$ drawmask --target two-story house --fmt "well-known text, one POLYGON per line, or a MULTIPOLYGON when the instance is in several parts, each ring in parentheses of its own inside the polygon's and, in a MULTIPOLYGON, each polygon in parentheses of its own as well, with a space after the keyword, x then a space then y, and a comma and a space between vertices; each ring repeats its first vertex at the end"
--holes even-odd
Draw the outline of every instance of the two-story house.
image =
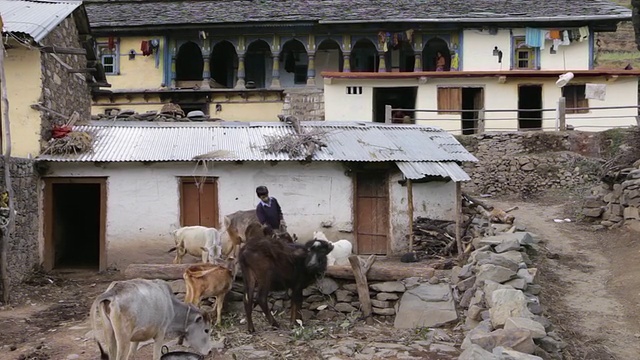
POLYGON ((194 0, 182 1, 88 0, 87 8, 94 33, 100 36, 99 50, 113 90, 94 94, 93 113, 97 114, 114 109, 139 111, 157 110, 168 101, 178 103, 186 110, 200 110, 212 118, 247 121, 274 121, 277 114, 303 109, 314 118, 333 120, 385 121, 384 105, 409 109, 427 109, 433 112, 408 115, 410 120, 454 130, 478 128, 476 119, 483 117, 485 129, 505 129, 550 128, 556 123, 553 111, 561 95, 565 97, 569 124, 576 128, 635 124, 637 72, 632 70, 593 71, 595 32, 615 31, 618 22, 631 20, 631 11, 605 0, 588 1, 563 0, 546 7, 535 1, 506 2, 482 1, 413 1, 398 3, 391 1, 308 1, 302 4, 292 1, 271 1, 213 2, 194 0), (574 80, 562 89, 554 84, 566 72, 574 74, 574 80), (588 110, 595 107, 632 106, 624 109, 588 110), (588 118, 610 116, 610 120, 593 121, 588 118), (322 96, 318 95, 319 89, 324 89, 324 105, 322 96), (291 97, 292 103, 285 104, 285 97, 291 97), (478 110, 487 110, 480 117, 478 110))
POLYGON ((66 123, 74 112, 78 112, 80 119, 90 117, 91 97, 90 89, 108 85, 102 68, 94 52, 87 15, 81 1, 40 1, 6 0, 0 2, 0 11, 3 21, 2 31, 6 52, 4 65, 7 81, 7 95, 9 100, 12 138, 12 155, 19 157, 34 157, 40 154, 42 149, 47 146, 42 142, 50 138, 52 126, 66 123))

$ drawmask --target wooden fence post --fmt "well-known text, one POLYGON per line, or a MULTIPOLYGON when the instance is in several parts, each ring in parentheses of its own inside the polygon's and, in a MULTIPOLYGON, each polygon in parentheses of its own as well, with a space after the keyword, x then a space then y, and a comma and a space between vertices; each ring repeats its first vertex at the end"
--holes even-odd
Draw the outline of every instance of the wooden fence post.
POLYGON ((564 97, 560 97, 558 101, 557 112, 557 130, 560 131, 565 131, 566 129, 566 98, 564 97))
POLYGON ((385 105, 385 123, 387 124, 391 124, 392 122, 392 106, 390 105, 385 105))
POLYGON ((484 109, 480 109, 477 113, 477 126, 476 133, 481 134, 485 132, 485 111, 484 109))

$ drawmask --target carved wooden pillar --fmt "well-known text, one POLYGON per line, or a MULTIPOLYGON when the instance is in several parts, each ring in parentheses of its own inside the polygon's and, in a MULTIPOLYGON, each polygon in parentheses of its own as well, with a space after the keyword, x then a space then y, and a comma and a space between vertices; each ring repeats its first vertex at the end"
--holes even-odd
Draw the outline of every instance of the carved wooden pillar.
POLYGON ((205 43, 202 49, 203 63, 203 79, 201 88, 208 89, 210 88, 210 47, 208 43, 209 42, 205 43))
POLYGON ((380 52, 378 53, 379 57, 379 61, 378 72, 385 72, 387 71, 386 68, 385 53, 384 52, 380 52))
POLYGON ((274 89, 278 89, 281 88, 280 77, 280 63, 279 59, 280 53, 278 52, 273 52, 272 55, 272 59, 273 64, 272 69, 272 78, 270 88, 274 89))
POLYGON ((414 70, 412 71, 417 72, 422 71, 422 57, 421 53, 417 52, 415 53, 414 70))
POLYGON ((245 54, 243 53, 238 53, 238 63, 237 80, 236 84, 235 89, 245 89, 245 54))
POLYGON ((315 79, 316 72, 315 67, 315 52, 309 52, 308 55, 308 60, 307 81, 307 86, 316 86, 315 79))
POLYGON ((170 84, 171 88, 175 88, 176 86, 176 59, 177 47, 176 40, 172 39, 170 42, 170 57, 171 61, 170 70, 170 84))
POLYGON ((343 55, 343 72, 351 72, 350 63, 350 52, 344 52, 343 55))

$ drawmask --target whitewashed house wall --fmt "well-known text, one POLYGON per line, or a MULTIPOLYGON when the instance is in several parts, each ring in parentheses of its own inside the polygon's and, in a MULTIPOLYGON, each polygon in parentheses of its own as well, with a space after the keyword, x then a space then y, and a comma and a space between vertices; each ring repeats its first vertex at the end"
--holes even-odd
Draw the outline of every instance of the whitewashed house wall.
MULTIPOLYGON (((277 198, 281 204, 290 232, 297 234, 301 242, 310 239, 313 231, 322 229, 331 240, 344 239, 354 241, 353 228, 353 178, 345 175, 345 168, 338 162, 316 162, 305 165, 295 162, 281 162, 275 165, 261 162, 246 162, 242 164, 215 162, 208 162, 206 167, 192 163, 156 163, 148 165, 137 163, 106 163, 96 167, 91 163, 50 163, 49 177, 107 177, 106 245, 108 266, 122 267, 134 262, 152 262, 169 263, 173 255, 166 252, 174 244, 169 232, 180 225, 180 201, 179 178, 193 176, 207 176, 218 177, 219 217, 235 211, 255 208, 258 201, 255 192, 256 185, 265 185, 269 187, 271 195, 277 198), (322 223, 331 224, 330 228, 322 228, 322 223)), ((414 216, 426 216, 432 218, 453 220, 455 215, 455 183, 431 182, 414 185, 414 216)), ((408 245, 406 241, 409 221, 406 188, 397 183, 403 176, 398 172, 391 175, 389 180, 390 192, 390 253, 402 253, 408 245)))

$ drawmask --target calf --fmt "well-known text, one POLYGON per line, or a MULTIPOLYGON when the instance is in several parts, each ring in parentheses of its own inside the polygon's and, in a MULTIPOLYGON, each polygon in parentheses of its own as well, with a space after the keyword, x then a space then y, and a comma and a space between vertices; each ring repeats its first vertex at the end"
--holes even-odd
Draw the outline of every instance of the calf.
POLYGON ((209 335, 210 327, 210 321, 193 305, 183 303, 176 298, 168 284, 161 280, 134 279, 125 281, 116 281, 111 283, 105 292, 98 296, 93 303, 91 309, 91 320, 95 337, 98 333, 98 316, 102 319, 104 339, 107 349, 106 353, 98 340, 102 359, 127 360, 136 353, 139 342, 154 339, 153 360, 159 360, 164 341, 180 337, 187 341, 194 350, 206 355, 210 353, 212 346, 209 335))
MULTIPOLYGON (((346 239, 343 239, 333 242, 334 249, 327 255, 328 266, 336 265, 341 265, 339 266, 349 265, 349 257, 352 253, 352 243, 346 239)), ((317 239, 329 241, 326 236, 322 231, 315 231, 312 239, 317 239)))
POLYGON ((302 291, 326 271, 327 263, 327 254, 334 248, 330 242, 323 240, 309 240, 305 245, 280 241, 265 233, 260 224, 254 223, 247 228, 246 235, 246 245, 240 249, 239 260, 245 288, 244 304, 247 320, 248 332, 255 332, 252 316, 254 291, 257 287, 258 293, 257 302, 271 325, 275 327, 280 326, 268 309, 267 296, 271 290, 292 290, 291 320, 292 324, 301 317, 302 291))
POLYGON ((231 258, 224 265, 204 264, 192 265, 185 270, 183 277, 185 281, 186 287, 185 303, 190 303, 197 306, 202 298, 215 297, 216 310, 217 316, 216 325, 221 325, 221 314, 225 296, 231 290, 235 274, 235 259, 231 258))
POLYGON ((176 246, 170 249, 169 252, 176 251, 176 256, 173 262, 175 264, 182 264, 182 259, 187 253, 191 255, 202 259, 202 262, 209 262, 209 248, 212 251, 222 247, 220 233, 217 229, 201 226, 187 226, 178 229, 172 232, 176 246))

